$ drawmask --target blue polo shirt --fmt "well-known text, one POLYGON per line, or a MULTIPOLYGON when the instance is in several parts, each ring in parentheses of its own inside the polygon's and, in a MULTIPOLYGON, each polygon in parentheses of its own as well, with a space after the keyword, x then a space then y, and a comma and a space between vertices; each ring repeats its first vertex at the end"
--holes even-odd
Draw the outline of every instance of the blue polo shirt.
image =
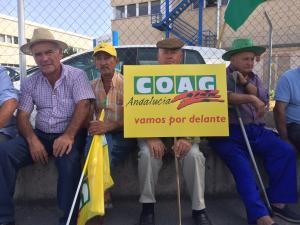
POLYGON ((300 124, 300 67, 299 67, 295 69, 289 70, 282 75, 278 81, 277 84, 275 95, 275 100, 287 103, 286 113, 286 117, 287 123, 291 123, 294 122, 300 124))
MULTIPOLYGON (((0 106, 2 106, 6 100, 13 99, 13 98, 18 100, 18 91, 15 89, 14 88, 10 78, 5 68, 0 67, 0 106)), ((13 137, 15 136, 17 132, 16 125, 16 121, 15 117, 11 117, 13 118, 2 128, 0 128, 0 133, 13 137)))

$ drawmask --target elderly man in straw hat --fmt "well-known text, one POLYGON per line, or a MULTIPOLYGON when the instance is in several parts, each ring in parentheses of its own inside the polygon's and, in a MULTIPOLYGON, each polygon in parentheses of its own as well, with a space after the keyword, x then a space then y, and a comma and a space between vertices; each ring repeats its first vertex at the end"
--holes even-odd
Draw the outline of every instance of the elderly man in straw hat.
MULTIPOLYGON (((163 163, 163 156, 167 154, 167 152, 172 152, 179 158, 182 165, 183 175, 186 182, 187 188, 191 198, 192 206, 192 215, 195 225, 210 225, 211 223, 206 213, 204 196, 205 178, 205 158, 200 150, 197 141, 191 138, 180 138, 174 143, 173 138, 147 138, 143 139, 138 139, 138 143, 140 150, 138 154, 138 168, 140 188, 141 193, 139 201, 142 203, 142 212, 141 212, 139 225, 154 225, 155 223, 154 211, 155 195, 155 188, 157 181, 159 172, 163 163)), ((159 64, 180 64, 182 61, 183 54, 181 49, 185 43, 175 37, 157 42, 158 52, 158 58, 159 64)))
MULTIPOLYGON (((21 51, 25 54, 32 55, 39 68, 37 72, 22 82, 21 89, 20 102, 18 108, 17 120, 20 136, 0 145, 0 224, 10 225, 14 224, 14 209, 13 198, 14 188, 17 172, 21 168, 29 164, 36 163, 48 164, 50 155, 54 157, 59 176, 58 178, 57 193, 58 205, 61 211, 60 225, 66 224, 67 217, 70 210, 80 175, 80 151, 84 146, 85 132, 82 128, 84 123, 88 116, 91 99, 94 99, 94 95, 86 73, 81 70, 61 64, 60 61, 62 57, 63 51, 67 46, 67 44, 54 38, 52 34, 46 29, 38 28, 34 30, 32 40, 21 47, 21 51), (35 130, 30 124, 29 119, 34 106, 36 106, 37 112, 35 130)), ((71 224, 76 225, 76 216, 74 213, 71 224)))
MULTIPOLYGON (((248 138, 254 154, 262 158, 264 163, 264 166, 269 177, 269 186, 267 189, 267 195, 274 213, 284 219, 291 222, 300 222, 300 216, 289 209, 286 205, 288 203, 293 203, 297 201, 296 171, 296 156, 292 146, 280 139, 277 134, 264 128, 264 123, 263 116, 268 99, 268 95, 258 75, 253 72, 255 58, 264 52, 265 48, 253 45, 252 39, 237 39, 233 41, 231 50, 228 51, 221 57, 231 63, 227 69, 228 103, 232 105, 238 105, 248 138)), ((248 218, 248 222, 252 224, 265 225, 278 224, 273 221, 267 208, 260 196, 256 183, 255 174, 252 168, 250 158, 235 111, 230 108, 229 111, 230 136, 226 137, 211 138, 210 142, 212 146, 224 161, 231 171, 235 179, 238 192, 241 196, 246 208, 248 218)))

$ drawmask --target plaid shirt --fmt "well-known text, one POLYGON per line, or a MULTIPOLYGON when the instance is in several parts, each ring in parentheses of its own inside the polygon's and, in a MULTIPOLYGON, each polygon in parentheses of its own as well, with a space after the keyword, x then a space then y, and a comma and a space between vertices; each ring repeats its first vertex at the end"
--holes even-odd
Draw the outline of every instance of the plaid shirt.
POLYGON ((94 80, 92 84, 92 87, 96 97, 96 104, 95 111, 98 118, 100 112, 104 109, 105 115, 104 121, 122 122, 123 120, 123 75, 119 73, 115 72, 114 77, 113 75, 111 87, 108 93, 109 94, 106 94, 103 83, 101 78, 94 80))
POLYGON ((85 72, 79 69, 66 65, 62 65, 62 73, 60 78, 56 82, 54 88, 51 85, 45 76, 39 71, 22 82, 21 87, 21 91, 19 109, 28 113, 32 113, 35 104, 36 106, 37 113, 36 118, 36 128, 46 133, 63 133, 70 122, 76 105, 80 100, 87 99, 93 99, 95 98, 89 81, 85 72))

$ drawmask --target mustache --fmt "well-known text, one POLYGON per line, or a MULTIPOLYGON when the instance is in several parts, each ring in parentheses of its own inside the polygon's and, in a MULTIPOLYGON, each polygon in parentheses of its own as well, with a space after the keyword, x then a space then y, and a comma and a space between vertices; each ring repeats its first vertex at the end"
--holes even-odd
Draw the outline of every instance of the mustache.
POLYGON ((99 68, 101 69, 109 69, 109 66, 108 65, 104 65, 99 68))

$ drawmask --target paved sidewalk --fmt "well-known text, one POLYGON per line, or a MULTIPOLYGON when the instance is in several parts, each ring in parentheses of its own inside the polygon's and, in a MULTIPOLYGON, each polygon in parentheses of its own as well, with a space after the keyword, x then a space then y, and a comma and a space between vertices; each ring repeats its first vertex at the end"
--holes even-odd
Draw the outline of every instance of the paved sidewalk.
MULTIPOLYGON (((233 198, 222 197, 218 198, 208 198, 206 202, 209 216, 214 224, 212 225, 247 225, 246 217, 243 205, 239 199, 235 197, 233 198)), ((46 202, 18 203, 16 207, 16 225, 56 225, 59 212, 55 206, 55 202, 51 201, 52 202, 46 202)), ((136 225, 139 217, 140 209, 141 209, 137 199, 120 199, 118 200, 114 199, 114 208, 107 211, 107 217, 106 215, 105 225, 136 225)), ((175 198, 165 198, 163 199, 159 199, 155 209, 156 225, 178 225, 177 214, 177 202, 175 198)), ((193 225, 191 214, 189 201, 185 198, 182 201, 183 214, 182 217, 182 225, 193 225)), ((293 225, 283 221, 278 218, 274 219, 281 225, 293 225)), ((296 205, 292 205, 294 209, 300 212, 300 202, 296 205)))

